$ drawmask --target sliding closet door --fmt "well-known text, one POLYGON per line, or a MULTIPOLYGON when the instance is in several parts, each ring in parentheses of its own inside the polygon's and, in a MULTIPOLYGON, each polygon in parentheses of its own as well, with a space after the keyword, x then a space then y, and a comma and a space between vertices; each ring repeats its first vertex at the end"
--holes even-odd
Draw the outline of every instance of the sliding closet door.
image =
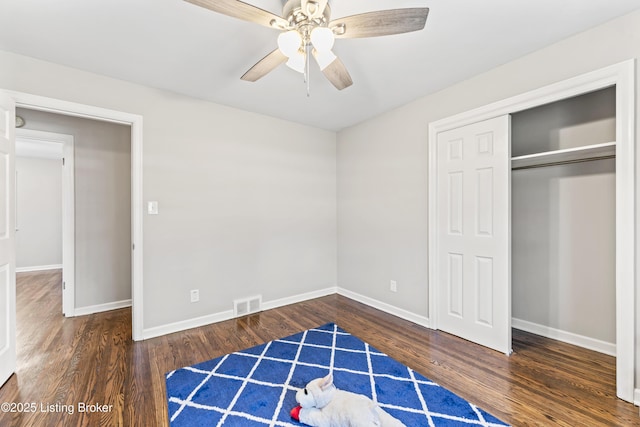
POLYGON ((507 115, 440 133, 437 138, 437 254, 438 281, 437 285, 437 324, 439 329, 507 354, 511 353, 510 194, 510 117, 507 115))

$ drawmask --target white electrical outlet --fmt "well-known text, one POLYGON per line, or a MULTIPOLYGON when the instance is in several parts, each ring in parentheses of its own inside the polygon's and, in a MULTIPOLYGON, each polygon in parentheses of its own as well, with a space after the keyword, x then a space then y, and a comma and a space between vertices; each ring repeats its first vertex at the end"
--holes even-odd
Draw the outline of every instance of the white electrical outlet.
POLYGON ((194 303, 199 301, 199 290, 197 289, 195 289, 190 291, 190 295, 191 303, 194 303))
POLYGON ((391 280, 390 283, 390 291, 393 292, 397 292, 397 282, 395 280, 391 280))

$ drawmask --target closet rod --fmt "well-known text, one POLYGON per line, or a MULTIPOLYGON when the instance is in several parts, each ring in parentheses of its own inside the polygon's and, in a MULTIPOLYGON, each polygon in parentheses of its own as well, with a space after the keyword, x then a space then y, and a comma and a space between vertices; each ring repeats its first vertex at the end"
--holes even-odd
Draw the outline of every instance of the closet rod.
POLYGON ((553 166, 562 165, 592 161, 598 160, 611 159, 617 157, 614 155, 605 155, 603 156, 593 157, 581 159, 569 160, 553 162, 531 165, 517 167, 513 167, 512 170, 520 170, 538 168, 553 166))

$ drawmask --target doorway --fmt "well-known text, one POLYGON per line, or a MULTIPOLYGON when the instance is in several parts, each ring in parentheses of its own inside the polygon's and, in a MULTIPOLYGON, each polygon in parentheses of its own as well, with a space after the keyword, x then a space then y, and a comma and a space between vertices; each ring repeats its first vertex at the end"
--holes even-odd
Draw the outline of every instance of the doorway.
MULTIPOLYGON (((60 132, 74 135, 74 156, 68 158, 74 165, 67 165, 67 157, 60 160, 59 166, 65 171, 74 170, 74 204, 64 212, 73 211, 75 220, 67 236, 73 240, 71 247, 77 248, 66 259, 73 259, 75 268, 63 271, 63 283, 66 306, 64 312, 69 317, 90 314, 131 306, 131 167, 130 126, 21 108, 17 108, 17 114, 24 119, 25 125, 22 129, 30 131, 38 130, 60 132)), ((16 233, 17 255, 25 255, 23 238, 32 237, 32 242, 37 244, 39 238, 23 224, 24 229, 16 233)), ((46 213, 38 212, 42 222, 46 219, 46 213)), ((36 193, 35 198, 42 200, 45 195, 36 193)))
POLYGON ((615 86, 512 114, 512 182, 511 201, 512 247, 512 315, 514 328, 566 342, 613 356, 616 352, 615 320, 616 208, 616 135, 615 86))
POLYGON ((72 135, 18 128, 16 134, 16 273, 62 268, 62 313, 68 317, 74 316, 75 304, 74 294, 75 274, 75 253, 74 148, 72 135))
POLYGON ((618 397, 633 403, 635 375, 635 331, 636 327, 635 304, 636 249, 635 244, 636 229, 635 206, 635 169, 636 161, 634 124, 635 118, 634 96, 635 92, 635 62, 630 60, 539 89, 465 113, 429 124, 429 254, 429 284, 429 305, 431 326, 437 329, 439 313, 436 303, 440 284, 444 283, 446 273, 438 263, 438 255, 441 248, 438 236, 439 223, 437 214, 438 204, 438 153, 437 140, 440 133, 503 115, 510 114, 610 87, 616 87, 616 122, 615 126, 616 144, 616 207, 615 211, 616 231, 615 245, 616 251, 615 269, 616 273, 616 378, 618 397))
POLYGON ((143 328, 143 286, 143 275, 142 204, 142 134, 143 120, 141 116, 133 114, 81 104, 14 91, 5 92, 15 101, 16 107, 39 111, 51 112, 66 116, 86 118, 106 122, 121 124, 129 126, 131 138, 130 148, 131 162, 131 291, 132 323, 132 337, 135 341, 144 339, 143 328))

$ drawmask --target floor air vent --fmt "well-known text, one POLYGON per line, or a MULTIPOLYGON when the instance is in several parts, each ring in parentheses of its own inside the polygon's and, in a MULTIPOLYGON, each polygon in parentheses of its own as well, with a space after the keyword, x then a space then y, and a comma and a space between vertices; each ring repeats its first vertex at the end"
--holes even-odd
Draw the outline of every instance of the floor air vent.
POLYGON ((235 317, 243 316, 261 311, 261 296, 255 296, 250 298, 234 300, 234 313, 235 317))

